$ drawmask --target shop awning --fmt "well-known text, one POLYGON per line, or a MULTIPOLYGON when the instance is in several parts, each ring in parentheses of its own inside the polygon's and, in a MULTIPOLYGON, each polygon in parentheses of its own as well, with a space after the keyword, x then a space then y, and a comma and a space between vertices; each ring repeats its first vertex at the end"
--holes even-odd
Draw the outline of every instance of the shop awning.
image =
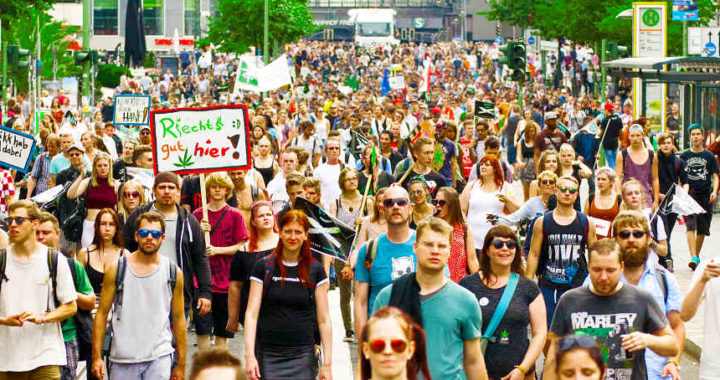
POLYGON ((608 74, 612 76, 621 76, 654 80, 662 82, 676 82, 680 81, 695 82, 713 82, 720 81, 720 58, 714 57, 634 57, 615 60, 602 63, 602 66, 608 69, 608 74))

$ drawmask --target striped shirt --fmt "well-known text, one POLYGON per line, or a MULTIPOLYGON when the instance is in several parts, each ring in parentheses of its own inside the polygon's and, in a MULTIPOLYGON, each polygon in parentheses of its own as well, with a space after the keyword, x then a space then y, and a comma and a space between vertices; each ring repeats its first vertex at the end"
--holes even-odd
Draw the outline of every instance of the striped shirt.
POLYGON ((52 158, 48 152, 44 152, 36 159, 31 172, 31 177, 35 178, 36 182, 36 186, 34 192, 31 196, 39 194, 49 189, 47 182, 51 177, 50 169, 52 158))

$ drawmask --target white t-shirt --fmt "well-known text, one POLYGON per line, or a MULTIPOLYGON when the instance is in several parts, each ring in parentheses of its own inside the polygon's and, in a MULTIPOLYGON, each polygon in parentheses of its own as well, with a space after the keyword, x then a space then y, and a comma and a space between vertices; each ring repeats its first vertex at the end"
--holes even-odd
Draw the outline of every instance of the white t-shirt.
MULTIPOLYGON (((42 326, 26 321, 22 327, 13 327, 0 325, 0 372, 20 372, 29 371, 42 366, 55 365, 61 366, 66 365, 66 353, 60 323, 47 323, 42 326)), ((12 252, 12 247, 8 247, 5 273, 7 280, 3 284, 0 294, 0 315, 6 317, 28 311, 40 315, 45 313, 49 296, 50 308, 54 310, 53 292, 48 265, 47 246, 38 243, 38 247, 28 262, 22 263, 17 260, 12 252)), ((74 301, 77 297, 67 260, 59 254, 57 269, 57 298, 63 304, 74 301)))
POLYGON ((339 163, 334 165, 324 163, 319 165, 313 172, 315 178, 319 180, 321 187, 321 202, 326 205, 330 204, 341 195, 341 191, 338 182, 339 175, 342 167, 339 163))
MULTIPOLYGON (((720 342, 717 338, 720 334, 720 278, 713 278, 706 285, 703 293, 704 307, 704 318, 703 339, 702 349, 704 354, 700 363, 699 376, 699 380, 720 380, 720 354, 720 342)), ((699 281, 709 260, 703 260, 693 274, 691 288, 699 281)), ((715 254, 714 260, 720 263, 720 257, 715 254)))

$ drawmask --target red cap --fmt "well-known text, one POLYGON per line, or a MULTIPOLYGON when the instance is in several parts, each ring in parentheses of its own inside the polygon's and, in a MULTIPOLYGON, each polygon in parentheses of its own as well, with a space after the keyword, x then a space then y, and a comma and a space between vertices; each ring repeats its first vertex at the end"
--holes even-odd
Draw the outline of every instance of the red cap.
POLYGON ((431 113, 438 113, 438 114, 442 113, 442 111, 439 107, 435 107, 431 109, 431 113))
POLYGON ((604 106, 604 110, 607 111, 613 111, 614 109, 614 108, 613 104, 608 102, 604 106))

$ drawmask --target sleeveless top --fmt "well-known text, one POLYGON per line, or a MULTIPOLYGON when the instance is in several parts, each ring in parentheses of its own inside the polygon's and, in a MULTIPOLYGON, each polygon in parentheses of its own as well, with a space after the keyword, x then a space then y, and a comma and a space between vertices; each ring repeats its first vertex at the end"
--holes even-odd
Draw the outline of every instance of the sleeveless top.
MULTIPOLYGON (((616 194, 616 198, 612 205, 612 207, 608 209, 601 209, 597 207, 594 201, 595 199, 595 195, 591 195, 589 205, 588 216, 595 218, 601 219, 612 223, 619 212, 619 200, 621 199, 619 194, 616 194)), ((608 235, 602 235, 598 234, 597 237, 598 239, 611 237, 611 231, 608 231, 608 235)))
POLYGON ((114 209, 117 203, 117 199, 114 187, 108 184, 108 178, 97 178, 98 186, 92 186, 91 181, 88 185, 86 197, 86 205, 88 209, 96 209, 109 208, 114 209))
POLYGON ((486 234, 493 225, 487 219, 487 215, 504 215, 503 210, 504 204, 498 200, 497 195, 501 193, 505 190, 505 184, 501 190, 488 193, 482 190, 480 182, 476 181, 472 186, 469 202, 467 217, 467 224, 472 228, 474 235, 475 247, 482 247, 486 234))
POLYGON ((653 202, 652 181, 652 151, 648 149, 648 158, 644 163, 638 164, 633 161, 627 149, 622 151, 623 157, 623 184, 633 178, 639 181, 643 186, 645 192, 646 204, 647 208, 651 206, 653 202))
POLYGON ((538 272, 540 276, 539 285, 544 288, 566 290, 581 286, 588 272, 585 256, 586 244, 585 230, 578 211, 572 223, 568 225, 560 225, 554 220, 553 211, 548 211, 543 218, 543 241, 538 272))
MULTIPOLYGON (((90 265, 90 252, 87 252, 88 258, 86 263, 85 268, 87 274, 91 285, 95 294, 99 298, 102 290, 102 286, 104 279, 104 273, 97 270, 90 265)), ((120 250, 120 257, 123 257, 124 250, 120 250)))
POLYGON ((274 175, 273 167, 272 162, 270 166, 271 167, 263 168, 257 167, 253 162, 253 167, 260 173, 263 178, 266 187, 268 183, 273 179, 274 175))
POLYGON ((337 214, 336 218, 352 228, 356 227, 355 226, 355 221, 359 215, 360 208, 354 209, 353 212, 349 212, 342 207, 341 197, 336 199, 337 214))
POLYGON ((450 253, 447 266, 450 273, 450 277, 453 282, 457 283, 468 274, 467 269, 468 264, 467 259, 465 239, 465 233, 466 229, 459 223, 456 223, 453 228, 451 239, 450 253))
POLYGON ((534 146, 529 148, 526 144, 524 136, 521 140, 522 157, 526 159, 533 158, 534 158, 534 146))
POLYGON ((123 284, 123 292, 122 309, 118 312, 113 313, 112 320, 114 335, 110 353, 110 360, 119 363, 137 363, 150 361, 175 352, 172 345, 172 334, 170 326, 170 319, 173 294, 170 288, 170 260, 166 257, 160 256, 160 261, 157 267, 152 273, 142 276, 134 273, 131 263, 127 261, 123 284))

